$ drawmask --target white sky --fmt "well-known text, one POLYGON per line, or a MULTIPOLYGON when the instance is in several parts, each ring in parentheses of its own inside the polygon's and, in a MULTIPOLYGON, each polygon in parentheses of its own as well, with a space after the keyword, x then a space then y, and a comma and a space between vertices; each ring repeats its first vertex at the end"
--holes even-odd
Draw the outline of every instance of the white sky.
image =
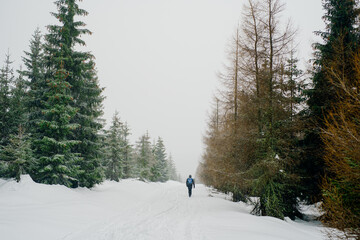
MULTIPOLYGON (((88 17, 81 19, 86 23, 89 30, 93 31, 93 35, 84 37, 88 50, 95 54, 100 85, 105 88, 104 117, 109 123, 114 112, 118 110, 123 121, 127 121, 131 129, 133 143, 148 130, 152 138, 163 137, 168 152, 173 156, 178 170, 183 177, 194 174, 203 150, 202 137, 206 129, 206 123, 212 97, 217 87, 216 72, 220 70, 226 58, 225 48, 241 16, 242 6, 247 0, 93 0, 85 0, 78 4, 90 13, 88 17)), ((46 25, 56 23, 55 18, 50 15, 50 11, 57 11, 52 0, 0 0, 0 22, 1 26, 0 49, 0 59, 2 67, 8 48, 16 70, 20 65, 24 50, 28 50, 29 41, 36 27, 40 27, 44 34, 46 25)), ((284 21, 290 16, 296 28, 298 27, 299 56, 304 63, 311 57, 311 44, 317 39, 312 31, 323 30, 324 25, 321 19, 323 12, 320 0, 284 0, 286 7, 284 14, 284 21)))

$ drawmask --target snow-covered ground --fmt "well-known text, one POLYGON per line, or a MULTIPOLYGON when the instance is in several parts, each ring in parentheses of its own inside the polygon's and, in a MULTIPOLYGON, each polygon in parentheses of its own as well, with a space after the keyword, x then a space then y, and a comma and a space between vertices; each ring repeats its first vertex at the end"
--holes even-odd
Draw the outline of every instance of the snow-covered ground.
POLYGON ((7 240, 108 240, 144 239, 165 240, 177 239, 182 240, 239 239, 250 240, 254 239, 277 240, 314 240, 327 239, 320 224, 289 220, 283 221, 270 217, 260 217, 249 214, 251 207, 243 203, 234 203, 225 199, 225 195, 213 193, 203 185, 197 185, 192 198, 188 197, 185 185, 177 182, 157 183, 146 183, 134 180, 124 180, 118 183, 107 181, 91 190, 83 188, 71 189, 61 186, 53 186, 34 183, 29 176, 22 176, 22 180, 19 184, 13 181, 0 180, 0 239, 7 240))

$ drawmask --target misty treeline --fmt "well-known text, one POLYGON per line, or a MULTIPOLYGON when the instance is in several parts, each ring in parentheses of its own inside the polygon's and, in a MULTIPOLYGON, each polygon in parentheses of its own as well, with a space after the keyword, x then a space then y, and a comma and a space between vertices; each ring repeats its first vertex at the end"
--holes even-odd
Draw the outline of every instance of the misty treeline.
POLYGON ((234 201, 250 201, 253 205, 253 214, 271 216, 282 219, 286 217, 302 217, 298 205, 302 201, 309 203, 321 201, 324 214, 321 218, 326 225, 345 231, 343 237, 360 237, 360 94, 359 7, 356 0, 323 0, 325 30, 315 33, 322 38, 322 43, 315 43, 312 64, 306 71, 300 67, 297 57, 296 33, 290 21, 285 21, 281 16, 285 5, 279 0, 248 0, 242 11, 242 19, 230 41, 227 53, 228 61, 219 77, 222 86, 215 95, 206 133, 204 137, 205 150, 197 172, 203 182, 224 192, 232 194, 234 201))
POLYGON ((163 141, 160 137, 152 143, 148 134, 144 134, 134 146, 129 143, 130 130, 127 124, 120 121, 119 115, 115 113, 109 129, 104 129, 105 121, 101 118, 103 114, 103 89, 99 85, 95 66, 94 57, 90 52, 78 50, 86 43, 81 39, 81 35, 92 34, 82 21, 74 20, 89 14, 79 7, 76 0, 60 0, 55 2, 58 11, 51 14, 59 21, 59 25, 49 25, 44 36, 37 28, 30 42, 29 51, 25 51, 22 60, 24 67, 14 72, 9 52, 0 71, 0 177, 7 178, 14 178, 19 181, 21 174, 29 174, 35 182, 50 184, 60 184, 70 187, 92 187, 105 179, 118 180, 124 178, 139 178, 150 181, 165 181, 178 178, 172 157, 167 155, 163 141))
POLYGON ((170 180, 180 181, 180 177, 177 173, 174 161, 172 160, 172 156, 167 154, 164 143, 161 137, 159 137, 155 140, 151 141, 149 133, 143 134, 133 146, 129 140, 130 131, 128 125, 120 120, 117 112, 115 112, 110 128, 105 131, 104 145, 105 155, 104 159, 105 173, 108 179, 117 181, 121 178, 138 178, 142 180, 157 182, 164 182, 170 180))

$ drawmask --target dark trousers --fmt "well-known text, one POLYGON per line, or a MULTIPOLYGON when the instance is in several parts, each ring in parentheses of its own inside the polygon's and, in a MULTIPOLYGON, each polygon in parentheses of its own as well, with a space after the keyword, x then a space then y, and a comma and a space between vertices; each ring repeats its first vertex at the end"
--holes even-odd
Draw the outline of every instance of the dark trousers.
POLYGON ((192 194, 192 185, 188 187, 188 192, 190 198, 192 194))

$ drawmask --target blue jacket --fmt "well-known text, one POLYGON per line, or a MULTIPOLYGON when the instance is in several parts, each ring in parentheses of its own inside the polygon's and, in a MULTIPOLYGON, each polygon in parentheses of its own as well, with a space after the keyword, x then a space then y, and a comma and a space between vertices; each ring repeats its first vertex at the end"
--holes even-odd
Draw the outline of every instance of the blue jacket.
POLYGON ((192 178, 187 178, 186 183, 186 185, 189 189, 190 188, 193 186, 195 189, 195 180, 192 178))

